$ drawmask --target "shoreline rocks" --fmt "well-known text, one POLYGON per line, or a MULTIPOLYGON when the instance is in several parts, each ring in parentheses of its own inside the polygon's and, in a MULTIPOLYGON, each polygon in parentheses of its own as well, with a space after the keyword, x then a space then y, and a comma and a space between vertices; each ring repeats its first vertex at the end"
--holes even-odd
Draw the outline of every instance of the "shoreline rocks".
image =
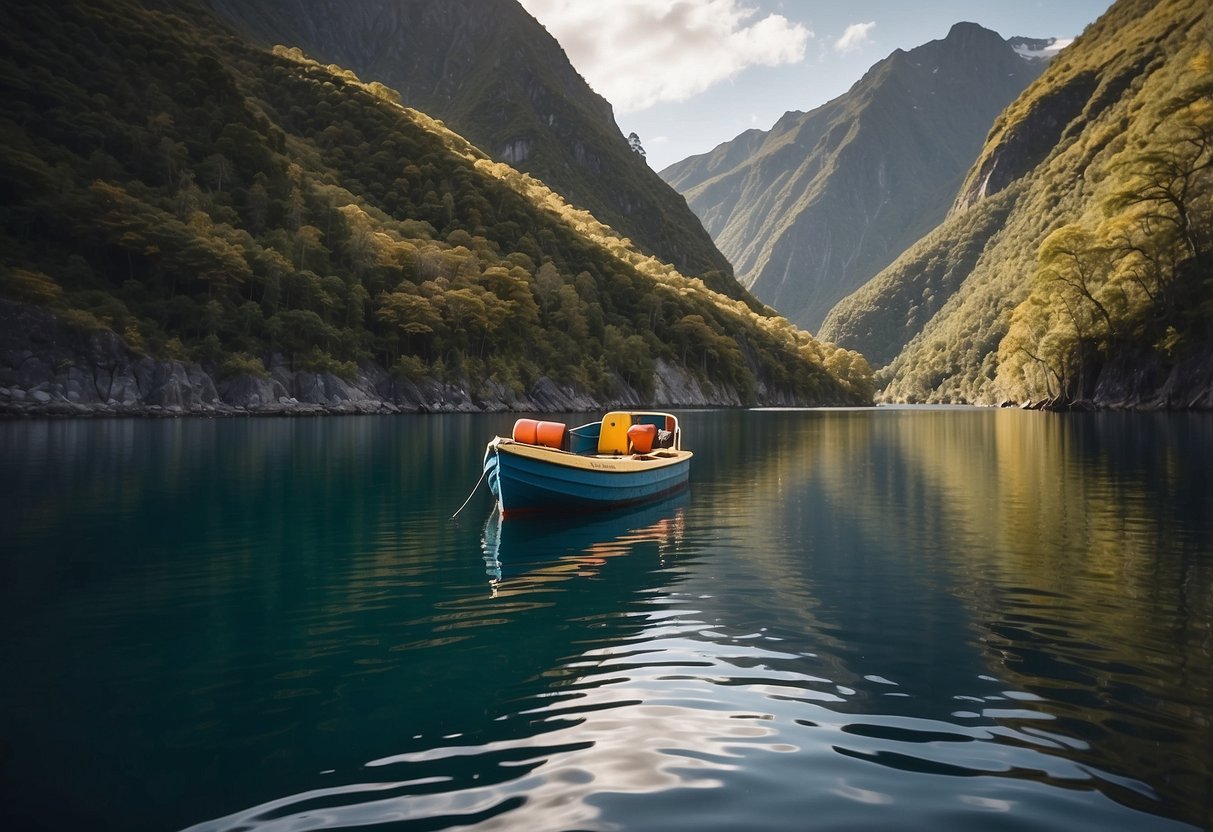
MULTIPOLYGON (((654 401, 647 402, 631 387, 617 378, 618 395, 604 401, 543 376, 523 394, 493 381, 410 379, 393 377, 376 364, 363 364, 352 381, 331 373, 292 369, 283 357, 274 355, 266 377, 247 375, 216 379, 195 363, 136 355, 113 330, 84 331, 73 328, 46 309, 0 299, 0 418, 45 417, 180 417, 299 416, 359 414, 588 411, 619 406, 741 406, 737 391, 703 383, 679 367, 659 360, 654 401)), ((791 403, 786 396, 773 396, 772 404, 791 403)))

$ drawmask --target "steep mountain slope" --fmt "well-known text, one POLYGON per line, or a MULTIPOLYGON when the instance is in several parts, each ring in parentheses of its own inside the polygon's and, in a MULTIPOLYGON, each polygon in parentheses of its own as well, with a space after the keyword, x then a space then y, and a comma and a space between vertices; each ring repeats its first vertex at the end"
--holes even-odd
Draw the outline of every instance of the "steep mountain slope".
POLYGON ((222 16, 266 46, 280 44, 299 47, 312 58, 350 68, 364 79, 380 81, 401 92, 404 103, 437 117, 494 158, 542 180, 572 204, 584 208, 647 251, 691 274, 702 275, 713 288, 745 297, 729 278, 733 270, 683 201, 630 147, 615 123, 610 104, 590 89, 553 38, 513 0, 362 0, 353 4, 339 0, 206 0, 222 16))
POLYGON ((1212 406, 1213 285, 1208 281, 1213 227, 1213 64, 1209 4, 1195 0, 1121 0, 1051 63, 1043 75, 999 116, 946 221, 833 312, 820 334, 863 352, 885 367, 886 396, 892 400, 985 402, 1043 400, 1125 406, 1212 406))
POLYGON ((0 8, 0 216, 0 294, 19 303, 0 303, 0 406, 28 401, 125 406, 143 404, 190 409, 233 402, 338 401, 360 396, 424 406, 540 405, 557 386, 560 402, 679 400, 669 381, 684 380, 690 401, 870 401, 870 373, 859 357, 818 343, 786 321, 724 296, 636 249, 586 212, 573 208, 539 181, 499 163, 423 113, 400 106, 396 92, 285 48, 267 52, 232 36, 205 8, 188 0, 82 0, 56 4, 10 3, 0 8))
POLYGON ((1023 60, 1001 37, 972 23, 955 25, 947 37, 906 52, 899 50, 873 67, 848 93, 808 113, 788 112, 767 134, 752 130, 704 155, 684 160, 662 171, 662 176, 684 195, 721 249, 730 258, 743 285, 798 324, 815 330, 833 305, 860 286, 943 219, 995 116, 1035 77, 1041 67, 1023 60))

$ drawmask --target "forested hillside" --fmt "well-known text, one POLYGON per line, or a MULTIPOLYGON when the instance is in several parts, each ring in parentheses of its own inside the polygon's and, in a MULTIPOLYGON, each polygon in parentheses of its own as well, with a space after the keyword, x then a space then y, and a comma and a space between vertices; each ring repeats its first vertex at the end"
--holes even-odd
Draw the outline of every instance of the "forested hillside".
POLYGON ((543 181, 573 205, 587 210, 647 251, 690 275, 700 276, 713 288, 739 298, 749 297, 731 278, 732 268, 682 199, 630 147, 615 122, 611 105, 584 82, 554 38, 514 0, 275 0, 206 0, 217 12, 264 45, 298 46, 312 58, 349 68, 365 80, 382 82, 402 93, 404 103, 441 120, 491 156, 543 181))
MULTIPOLYGON (((217 380, 264 378, 281 367, 364 381, 372 367, 387 367, 395 380, 433 380, 475 389, 488 383, 522 396, 544 377, 604 402, 620 395, 652 396, 658 365, 672 367, 722 396, 746 401, 861 402, 871 399, 870 374, 861 358, 817 342, 779 317, 761 315, 648 256, 529 177, 490 159, 427 115, 399 106, 396 92, 290 50, 262 51, 229 34, 202 8, 183 0, 150 7, 130 0, 10 4, 0 9, 0 145, 0 185, 8 196, 0 212, 0 293, 46 309, 77 332, 116 332, 134 354, 197 364, 217 380)), ((7 345, 8 384, 31 355, 7 345)))
POLYGON ((906 52, 899 50, 875 65, 845 94, 808 113, 787 112, 769 132, 749 131, 701 156, 688 158, 662 171, 662 176, 683 194, 733 264, 743 285, 798 324, 816 332, 832 307, 871 278, 944 218, 996 115, 1040 72, 1041 64, 1024 60, 996 33, 970 23, 959 23, 943 38, 906 52))
POLYGON ((821 334, 865 353, 879 366, 889 399, 905 401, 1037 402, 1138 407, 1213 407, 1213 238, 1213 11, 1201 0, 1121 0, 1051 63, 1043 75, 998 118, 946 221, 833 312, 821 334))

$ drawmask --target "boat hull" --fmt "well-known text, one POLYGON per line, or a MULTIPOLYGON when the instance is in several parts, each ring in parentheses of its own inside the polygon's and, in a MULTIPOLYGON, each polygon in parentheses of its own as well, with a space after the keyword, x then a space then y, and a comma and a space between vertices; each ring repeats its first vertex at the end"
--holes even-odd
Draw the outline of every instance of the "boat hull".
POLYGON ((680 491, 688 485, 691 451, 673 451, 658 455, 614 457, 576 455, 547 448, 498 440, 488 446, 484 462, 485 475, 504 517, 521 514, 597 511, 649 502, 680 491))

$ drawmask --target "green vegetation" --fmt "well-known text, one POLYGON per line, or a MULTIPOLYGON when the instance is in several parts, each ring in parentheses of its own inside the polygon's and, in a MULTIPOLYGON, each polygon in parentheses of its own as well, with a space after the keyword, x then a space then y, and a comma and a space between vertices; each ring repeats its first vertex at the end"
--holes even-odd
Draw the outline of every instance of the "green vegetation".
POLYGON ((538 178, 574 205, 586 209, 643 250, 677 266, 683 273, 702 277, 711 288, 739 299, 753 300, 732 278, 732 268, 682 199, 661 180, 618 129, 610 105, 585 83, 554 38, 514 0, 445 0, 423 3, 402 3, 397 0, 359 0, 355 5, 320 3, 309 0, 205 0, 218 13, 265 46, 297 46, 313 58, 352 69, 362 78, 379 81, 401 92, 405 104, 440 119, 494 159, 538 178))
POLYGON ((1150 354, 1169 357, 1201 349, 1213 342, 1213 133, 1213 47, 1204 42, 1178 76, 1179 88, 1140 113, 1125 138, 1124 147, 1110 162, 1097 222, 1068 224, 1049 234, 1038 250, 1038 265, 1027 299, 1013 311, 1009 331, 1000 344, 997 384, 1014 398, 1047 399, 1064 403, 1089 399, 1100 369, 1123 357, 1135 362, 1150 354))
POLYGON ((1208 230, 1211 185, 1206 134, 1211 12, 1200 0, 1120 0, 1059 57, 997 121, 948 218, 923 243, 910 249, 832 317, 829 334, 849 346, 872 351, 887 400, 932 402, 1089 401, 1102 372, 1148 367, 1157 382, 1181 362, 1200 359, 1211 341, 1208 230), (864 340, 885 324, 899 328, 907 339, 892 358, 889 342, 864 340), (934 314, 922 324, 927 289, 934 314), (898 313, 916 306, 920 314, 898 313))
POLYGON ((984 210, 963 213, 953 223, 939 227, 923 238, 898 259, 896 263, 837 304, 826 318, 820 331, 820 338, 860 351, 875 366, 887 365, 941 308, 973 270, 987 243, 1001 227, 1012 204, 1007 191, 992 198, 984 210))
POLYGON ((663 357, 752 400, 760 390, 818 402, 865 402, 873 392, 870 370, 858 355, 819 343, 784 320, 718 293, 637 249, 585 211, 576 210, 538 181, 490 158, 428 116, 399 106, 396 92, 290 49, 258 50, 217 28, 209 14, 183 0, 151 10, 131 0, 55 4, 9 4, 0 11, 0 146, 0 186, 11 196, 0 209, 0 293, 53 308, 78 325, 113 328, 136 351, 197 361, 216 375, 263 375, 276 353, 301 368, 351 377, 371 361, 412 379, 492 380, 521 392, 543 375, 605 398, 624 380, 644 395, 653 391, 653 369, 663 357))

